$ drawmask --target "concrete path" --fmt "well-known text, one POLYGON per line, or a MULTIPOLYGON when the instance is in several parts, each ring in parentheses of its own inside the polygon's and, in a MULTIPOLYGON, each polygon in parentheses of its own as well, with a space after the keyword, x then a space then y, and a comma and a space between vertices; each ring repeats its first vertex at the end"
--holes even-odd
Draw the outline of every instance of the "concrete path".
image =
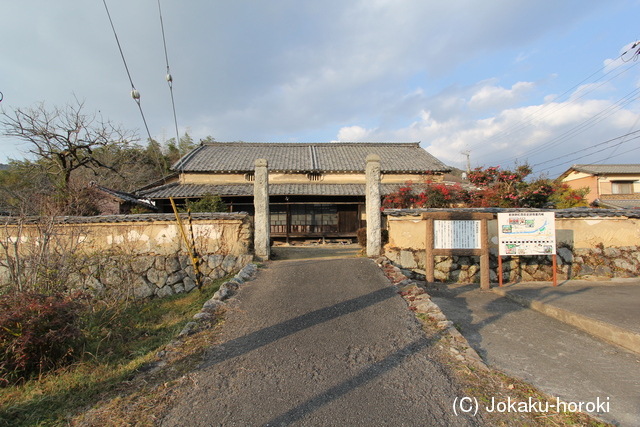
POLYGON ((459 325, 464 336, 489 365, 531 383, 547 394, 572 402, 588 402, 608 399, 610 411, 598 415, 604 420, 620 426, 640 426, 640 355, 594 336, 580 329, 517 303, 513 300, 557 310, 589 317, 593 322, 613 328, 623 328, 631 334, 637 331, 640 315, 640 285, 627 283, 608 283, 601 285, 592 282, 580 283, 571 281, 554 288, 549 283, 521 284, 485 291, 478 290, 478 285, 441 285, 436 289, 427 290, 448 318, 459 325))
POLYGON ((406 304, 372 260, 361 258, 270 262, 266 270, 260 272, 256 280, 246 283, 228 311, 222 331, 221 344, 211 349, 202 368, 193 377, 193 386, 163 420, 162 426, 441 426, 484 425, 482 419, 456 417, 451 409, 454 399, 462 394, 438 360, 437 352, 406 304))

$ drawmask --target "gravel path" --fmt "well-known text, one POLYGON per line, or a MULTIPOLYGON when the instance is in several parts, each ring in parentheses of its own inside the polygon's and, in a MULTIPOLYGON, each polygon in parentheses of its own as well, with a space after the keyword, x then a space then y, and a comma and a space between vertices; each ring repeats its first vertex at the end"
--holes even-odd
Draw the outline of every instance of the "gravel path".
POLYGON ((201 369, 193 375, 193 384, 182 396, 163 421, 162 426, 444 426, 483 425, 482 420, 454 416, 452 408, 453 400, 462 394, 437 359, 437 353, 406 304, 372 260, 361 258, 270 262, 255 280, 245 284, 229 306, 219 345, 210 350, 201 369))

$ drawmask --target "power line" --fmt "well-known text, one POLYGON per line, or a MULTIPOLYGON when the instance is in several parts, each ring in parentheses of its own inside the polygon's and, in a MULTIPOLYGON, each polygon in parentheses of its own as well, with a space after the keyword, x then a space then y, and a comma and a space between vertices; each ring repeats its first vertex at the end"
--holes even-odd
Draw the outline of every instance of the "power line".
MULTIPOLYGON (((536 119, 536 117, 541 115, 547 109, 554 105, 555 102, 561 99, 566 95, 570 93, 575 89, 579 87, 606 68, 606 66, 604 66, 593 73, 561 94, 557 96, 552 100, 546 104, 539 110, 531 114, 524 119, 509 126, 499 134, 485 140, 474 145, 477 146, 480 144, 486 144, 508 136, 529 126, 543 118, 572 103, 585 96, 596 89, 627 71, 625 70, 590 90, 583 92, 580 96, 573 99, 568 104, 555 104, 555 108, 552 109, 543 116, 536 119)), ((614 72, 625 64, 620 64, 594 81, 596 82, 614 72)))
POLYGON ((171 98, 174 120, 176 135, 176 143, 178 144, 180 140, 178 128, 177 118, 173 90, 172 85, 173 79, 170 70, 164 29, 162 12, 161 7, 160 0, 158 0, 158 6, 160 22, 162 33, 162 37, 164 49, 166 64, 166 71, 167 69, 166 78, 169 87, 171 98))
MULTIPOLYGON (((625 69, 603 82, 580 94, 580 96, 573 98, 569 103, 555 104, 554 108, 541 115, 544 110, 554 102, 575 88, 579 86, 591 77, 607 67, 606 66, 594 73, 589 77, 554 99, 551 103, 547 104, 541 109, 536 112, 531 114, 528 118, 509 127, 507 129, 515 129, 513 133, 508 134, 504 131, 493 137, 481 143, 485 144, 489 143, 497 139, 509 136, 516 132, 524 129, 545 118, 561 109, 566 107, 579 100, 614 79, 625 73, 640 63, 640 61, 632 66, 625 69), (535 117, 537 115, 540 117, 535 117)), ((527 152, 522 155, 506 159, 508 161, 539 151, 540 147, 535 147, 532 152, 527 152)), ((612 107, 608 107, 583 123, 587 123, 599 115, 616 106, 617 103, 612 107)), ((620 64, 605 74, 604 77, 614 72, 624 64, 620 64)), ((481 159, 492 155, 492 153, 488 153, 478 157, 481 159)), ((634 94, 632 93, 618 101, 619 104, 627 97, 634 94)), ((558 138, 553 138, 550 143, 554 142, 558 138)), ((525 142, 532 138, 528 138, 525 142)))
MULTIPOLYGON (((624 143, 640 138, 640 134, 630 139, 624 140, 616 144, 611 147, 606 147, 596 151, 592 153, 587 154, 561 162, 542 170, 543 171, 548 171, 556 167, 564 165, 568 163, 572 163, 577 160, 588 157, 593 156, 593 155, 604 151, 608 149, 616 147, 624 143)), ((627 151, 628 152, 636 150, 640 147, 635 148, 627 151)), ((589 164, 595 164, 599 162, 593 162, 589 164)), ((639 130, 633 133, 640 132, 639 130)), ((555 160, 559 158, 553 159, 555 160)))
POLYGON ((134 100, 138 106, 145 128, 150 139, 152 139, 141 105, 140 98, 140 94, 135 87, 124 56, 112 19, 107 6, 106 0, 103 1, 104 6, 115 37, 120 54, 131 85, 131 95, 134 100))
POLYGON ((636 100, 640 95, 640 88, 634 90, 603 110, 585 120, 570 128, 561 134, 553 138, 548 141, 514 157, 507 158, 499 163, 506 162, 514 159, 531 156, 537 154, 550 148, 569 138, 584 132, 596 125, 636 100))
MULTIPOLYGON (((620 139, 624 140, 609 148, 616 147, 628 141, 623 138, 625 138, 638 134, 640 130, 637 131, 628 133, 624 135, 614 138, 608 140, 594 145, 586 149, 587 150, 603 145, 608 144, 614 141, 620 139)), ((574 154, 580 153, 585 151, 585 149, 581 149, 573 152, 568 153, 558 157, 543 161, 538 163, 531 166, 534 167, 542 165, 574 154)), ((587 156, 595 154, 603 150, 598 151, 587 155, 587 156)), ((577 159, 572 159, 565 162, 565 163, 570 162, 577 159)), ((633 139, 640 137, 640 135, 633 137, 633 139)))

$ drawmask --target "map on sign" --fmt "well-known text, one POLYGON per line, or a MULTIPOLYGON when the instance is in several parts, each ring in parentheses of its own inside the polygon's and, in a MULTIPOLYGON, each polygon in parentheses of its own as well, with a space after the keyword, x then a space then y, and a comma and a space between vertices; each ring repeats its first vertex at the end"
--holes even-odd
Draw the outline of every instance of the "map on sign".
POLYGON ((498 213, 498 223, 499 255, 550 255, 556 253, 555 216, 554 212, 514 212, 512 213, 498 213))
POLYGON ((434 249, 481 249, 481 233, 480 228, 481 221, 475 220, 434 220, 434 249))

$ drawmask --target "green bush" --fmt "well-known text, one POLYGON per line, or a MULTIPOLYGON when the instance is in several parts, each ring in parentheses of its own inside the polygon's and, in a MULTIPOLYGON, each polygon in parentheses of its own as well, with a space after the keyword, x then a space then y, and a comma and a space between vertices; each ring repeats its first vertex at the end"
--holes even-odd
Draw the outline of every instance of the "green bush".
POLYGON ((81 330, 76 326, 80 305, 77 301, 78 295, 63 297, 59 295, 49 296, 31 292, 29 293, 16 293, 0 296, 0 386, 14 383, 65 365, 75 360, 83 338, 81 330))
POLYGON ((200 199, 196 201, 186 200, 186 208, 193 212, 228 212, 228 206, 224 203, 219 195, 215 195, 207 193, 200 199))

